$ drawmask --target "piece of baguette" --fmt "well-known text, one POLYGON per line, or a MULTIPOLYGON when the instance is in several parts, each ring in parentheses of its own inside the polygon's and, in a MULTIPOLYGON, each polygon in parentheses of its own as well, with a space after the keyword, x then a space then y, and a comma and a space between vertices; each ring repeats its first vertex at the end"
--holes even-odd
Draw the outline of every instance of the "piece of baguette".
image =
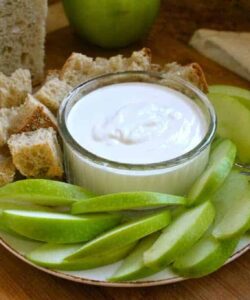
POLYGON ((17 108, 18 113, 17 113, 15 118, 12 122, 10 132, 13 133, 18 133, 36 130, 40 128, 47 128, 51 127, 57 130, 57 121, 55 117, 47 107, 40 102, 34 97, 32 95, 28 94, 24 104, 17 108))
POLYGON ((77 53, 73 53, 67 60, 64 65, 60 73, 60 79, 66 82, 71 86, 74 87, 94 77, 108 73, 113 73, 127 71, 149 71, 151 67, 151 51, 147 48, 143 48, 141 51, 135 52, 128 58, 123 57, 122 55, 118 55, 110 58, 109 59, 97 57, 95 60, 92 58, 82 54, 77 53))
POLYGON ((23 175, 27 177, 44 178, 62 178, 63 174, 63 170, 62 155, 60 147, 57 138, 56 132, 51 128, 42 128, 35 131, 12 135, 8 141, 8 145, 12 156, 14 165, 19 171, 23 175))
POLYGON ((5 148, 1 148, 0 151, 0 187, 6 184, 13 182, 15 176, 16 170, 16 169, 12 161, 12 159, 8 149, 5 148))
POLYGON ((180 65, 175 62, 167 64, 162 68, 160 70, 163 74, 176 76, 181 78, 191 83, 195 86, 197 87, 205 93, 208 91, 208 85, 203 71, 199 64, 195 63, 192 63, 184 66, 180 65))
POLYGON ((26 68, 30 70, 35 84, 41 82, 43 78, 44 60, 44 45, 46 30, 46 21, 48 2, 43 0, 37 0, 33 1, 29 0, 22 1, 10 0, 4 0, 0 2, 0 71, 8 75, 9 75, 17 69, 20 68, 26 68))
POLYGON ((55 114, 58 110, 61 103, 65 97, 70 91, 73 88, 65 82, 55 77, 45 82, 43 86, 34 94, 35 98, 37 99, 46 106, 55 114))
POLYGON ((0 73, 0 108, 4 108, 18 106, 23 103, 28 93, 31 93, 32 89, 31 75, 29 70, 19 69, 18 69, 8 77, 2 73, 0 73))

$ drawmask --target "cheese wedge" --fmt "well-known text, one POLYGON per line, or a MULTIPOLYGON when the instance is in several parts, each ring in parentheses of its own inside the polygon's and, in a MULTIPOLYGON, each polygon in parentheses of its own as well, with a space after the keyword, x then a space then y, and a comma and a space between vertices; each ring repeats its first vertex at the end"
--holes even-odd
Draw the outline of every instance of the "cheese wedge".
POLYGON ((202 54, 239 75, 244 78, 250 81, 250 33, 244 32, 217 31, 213 30, 203 29, 198 29, 193 35, 190 41, 190 45, 192 46, 202 54))

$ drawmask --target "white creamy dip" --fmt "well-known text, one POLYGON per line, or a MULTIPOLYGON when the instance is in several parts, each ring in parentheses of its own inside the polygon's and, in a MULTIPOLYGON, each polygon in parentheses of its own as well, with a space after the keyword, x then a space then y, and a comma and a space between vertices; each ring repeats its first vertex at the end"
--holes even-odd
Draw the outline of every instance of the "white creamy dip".
POLYGON ((193 101, 183 94, 167 87, 155 84, 138 82, 129 82, 109 85, 98 89, 88 94, 75 104, 68 116, 67 123, 68 130, 74 139, 83 147, 90 152, 102 158, 117 162, 131 164, 149 164, 156 163, 172 159, 184 154, 191 150, 200 143, 206 134, 208 126, 201 110, 193 101))

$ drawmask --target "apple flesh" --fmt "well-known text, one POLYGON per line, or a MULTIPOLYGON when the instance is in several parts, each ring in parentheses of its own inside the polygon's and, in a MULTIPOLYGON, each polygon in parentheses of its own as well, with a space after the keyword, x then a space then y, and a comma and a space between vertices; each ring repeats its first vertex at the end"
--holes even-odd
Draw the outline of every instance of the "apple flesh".
POLYGON ((71 24, 78 34, 94 44, 106 48, 111 48, 124 47, 136 41, 148 32, 152 25, 158 13, 160 5, 160 0, 108 0, 63 0, 65 11, 71 24))
POLYGON ((120 248, 127 245, 139 240, 144 237, 160 230, 167 226, 170 222, 171 217, 169 211, 165 210, 164 211, 158 212, 145 217, 140 218, 127 223, 121 225, 107 232, 93 240, 87 243, 75 253, 66 258, 68 260, 74 260, 85 256, 92 255, 107 251, 110 249, 120 248))
POLYGON ((164 230, 160 236, 153 245, 152 247, 147 250, 144 254, 144 262, 146 266, 155 270, 160 270, 174 261, 178 257, 183 254, 191 248, 204 234, 213 221, 215 216, 215 211, 213 205, 208 201, 196 207, 187 210, 181 214, 164 230))
POLYGON ((125 259, 122 264, 114 274, 113 276, 108 279, 111 282, 119 282, 123 281, 136 280, 145 277, 149 276, 155 273, 155 271, 145 266, 143 258, 144 252, 150 248, 155 242, 159 236, 159 233, 155 233, 141 240, 135 248, 125 259))
POLYGON ((27 179, 14 182, 6 185, 0 188, 0 200, 7 200, 12 199, 42 205, 53 206, 70 205, 77 200, 85 199, 93 196, 93 194, 78 186, 62 182, 42 179, 27 179))
POLYGON ((189 205, 193 205, 209 199, 223 183, 226 178, 232 169, 236 154, 236 148, 234 144, 229 140, 223 140, 217 144, 212 150, 208 164, 205 170, 201 175, 195 182, 188 193, 189 205))
POLYGON ((39 241, 54 243, 76 243, 91 240, 99 234, 117 225, 121 221, 121 216, 113 214, 100 214, 78 217, 67 214, 57 213, 28 211, 12 210, 7 210, 2 212, 2 219, 4 226, 23 236, 39 241))
POLYGON ((91 255, 77 260, 69 261, 65 260, 66 257, 74 253, 82 247, 82 244, 65 245, 51 244, 46 244, 34 250, 27 255, 27 258, 34 263, 38 265, 52 269, 65 270, 73 271, 80 270, 84 270, 91 269, 114 263, 122 259, 129 254, 131 250, 135 247, 136 243, 132 243, 121 248, 109 250, 108 251, 99 253, 95 255, 91 255))
POLYGON ((242 198, 237 201, 233 202, 230 208, 219 223, 215 227, 212 233, 214 237, 221 240, 230 239, 237 237, 243 234, 250 229, 250 187, 242 198))
POLYGON ((228 95, 229 96, 237 99, 238 100, 249 109, 250 109, 250 90, 245 89, 238 87, 227 85, 211 85, 213 86, 209 86, 209 92, 212 94, 228 95))
POLYGON ((221 267, 233 253, 238 243, 238 239, 234 239, 222 242, 217 240, 211 236, 203 238, 182 256, 181 256, 174 262, 173 267, 174 271, 178 273, 179 275, 190 278, 195 278, 204 276, 209 274, 215 271, 221 267))
POLYGON ((218 125, 217 132, 219 136, 223 138, 227 138, 233 141, 237 148, 237 154, 239 161, 245 164, 250 163, 250 140, 249 136, 250 120, 250 110, 244 105, 234 98, 226 95, 215 94, 209 93, 208 96, 210 100, 213 104, 215 108, 218 118, 218 125))
POLYGON ((186 205, 186 198, 178 196, 164 194, 151 192, 129 192, 127 193, 121 193, 105 195, 82 200, 77 202, 72 205, 71 213, 76 214, 94 212, 114 211, 127 210, 138 208, 153 208, 160 207, 168 205, 186 205))
POLYGON ((216 215, 214 223, 214 225, 212 226, 216 227, 221 221, 227 213, 227 212, 231 210, 233 205, 237 202, 241 200, 241 199, 247 191, 248 187, 248 180, 247 176, 244 175, 237 171, 233 170, 226 179, 223 184, 218 190, 211 198, 211 200, 215 207, 216 211, 216 215))

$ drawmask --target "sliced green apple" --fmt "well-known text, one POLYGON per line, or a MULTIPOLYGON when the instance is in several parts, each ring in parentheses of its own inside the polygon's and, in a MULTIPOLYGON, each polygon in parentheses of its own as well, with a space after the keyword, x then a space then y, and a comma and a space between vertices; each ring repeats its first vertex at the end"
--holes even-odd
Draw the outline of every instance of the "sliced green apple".
POLYGON ((119 226, 107 232, 93 240, 87 243, 81 248, 73 254, 68 257, 67 260, 72 260, 83 257, 89 255, 94 255, 99 253, 103 251, 107 251, 111 249, 119 248, 136 241, 150 234, 158 231, 162 229, 168 225, 171 219, 169 211, 165 210, 164 211, 158 212, 148 216, 137 219, 119 226))
POLYGON ((110 282, 114 282, 134 280, 149 276, 155 273, 155 271, 145 266, 143 258, 144 252, 150 248, 155 242, 159 236, 159 233, 155 233, 151 235, 146 237, 140 241, 133 251, 126 257, 122 264, 114 274, 113 276, 108 279, 110 282))
POLYGON ((8 228, 21 235, 35 240, 53 243, 75 243, 85 241, 92 239, 101 233, 115 226, 120 222, 121 216, 108 214, 100 214, 77 217, 68 214, 43 212, 11 210, 7 210, 2 213, 3 224, 8 228))
POLYGON ((187 210, 176 218, 162 233, 153 245, 152 247, 147 250, 144 254, 144 263, 149 267, 156 270, 159 270, 171 263, 178 257, 187 251, 201 238, 213 221, 215 216, 215 211, 213 205, 208 201, 196 207, 187 210))
POLYGON ((237 99, 244 105, 249 109, 250 109, 250 90, 245 89, 238 87, 227 85, 211 85, 213 86, 209 86, 209 92, 212 94, 216 94, 225 95, 236 98, 237 99))
POLYGON ((204 172, 195 182, 188 193, 189 205, 193 205, 209 199, 214 192, 220 187, 228 175, 232 168, 236 154, 236 148, 234 144, 229 140, 223 140, 217 144, 211 152, 209 162, 204 172))
POLYGON ((190 249, 176 260, 173 265, 173 269, 180 275, 186 277, 201 277, 209 274, 215 271, 221 267, 233 253, 238 243, 238 239, 234 239, 226 241, 219 241, 211 236, 206 236, 199 241, 190 249))
POLYGON ((217 132, 220 137, 225 138, 229 138, 234 142, 237 147, 237 155, 239 160, 243 163, 250 163, 250 141, 249 137, 250 119, 250 111, 241 103, 237 100, 229 96, 209 93, 208 96, 215 108, 218 118, 218 125, 217 132))
POLYGON ((2 218, 2 214, 4 210, 19 210, 36 211, 40 211, 55 212, 52 208, 26 203, 11 201, 7 201, 3 200, 5 201, 0 201, 0 230, 8 231, 7 227, 4 224, 2 218))
POLYGON ((62 182, 42 179, 27 179, 14 182, 6 185, 0 188, 0 200, 6 200, 10 199, 19 200, 36 204, 51 206, 69 205, 78 200, 88 198, 93 196, 93 194, 78 186, 73 185, 62 182))
POLYGON ((94 212, 117 211, 124 210, 128 210, 138 208, 151 208, 160 207, 168 205, 185 205, 187 201, 184 197, 177 196, 151 192, 129 192, 125 193, 121 193, 105 195, 82 200, 77 202, 73 204, 71 213, 76 214, 94 212))
POLYGON ((75 270, 82 270, 91 269, 114 263, 124 258, 135 247, 136 243, 132 243, 121 248, 109 250, 108 251, 99 253, 95 255, 91 255, 77 260, 69 261, 65 260, 66 257, 74 253, 82 247, 82 244, 65 245, 51 244, 46 244, 34 250, 26 256, 27 258, 34 263, 41 266, 53 269, 74 271, 75 270))
POLYGON ((233 170, 226 179, 222 185, 218 190, 211 198, 211 200, 215 207, 216 211, 216 215, 215 219, 214 224, 213 226, 217 226, 217 224, 221 222, 222 219, 225 215, 231 208, 233 205, 233 203, 237 202, 243 197, 246 192, 248 188, 248 180, 247 176, 243 175, 237 171, 233 170))
POLYGON ((222 219, 214 228, 212 234, 216 238, 222 240, 235 238, 243 234, 250 229, 250 188, 239 201, 234 201, 222 219))

